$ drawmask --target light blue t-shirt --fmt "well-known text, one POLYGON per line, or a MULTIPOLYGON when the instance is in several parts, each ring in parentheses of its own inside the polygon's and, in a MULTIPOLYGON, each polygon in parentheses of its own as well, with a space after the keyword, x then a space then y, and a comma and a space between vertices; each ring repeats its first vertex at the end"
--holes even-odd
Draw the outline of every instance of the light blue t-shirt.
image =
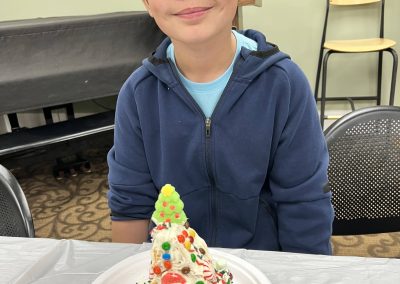
MULTIPOLYGON (((206 117, 211 117, 213 111, 217 103, 221 96, 223 91, 226 86, 233 71, 234 62, 239 55, 241 48, 244 47, 251 50, 257 50, 257 43, 253 40, 233 30, 233 33, 236 39, 236 52, 232 62, 226 71, 218 78, 210 82, 204 83, 199 83, 188 80, 177 68, 180 79, 184 86, 192 96, 202 110, 206 117)), ((167 57, 171 59, 176 67, 174 52, 174 47, 172 43, 167 47, 167 57)))

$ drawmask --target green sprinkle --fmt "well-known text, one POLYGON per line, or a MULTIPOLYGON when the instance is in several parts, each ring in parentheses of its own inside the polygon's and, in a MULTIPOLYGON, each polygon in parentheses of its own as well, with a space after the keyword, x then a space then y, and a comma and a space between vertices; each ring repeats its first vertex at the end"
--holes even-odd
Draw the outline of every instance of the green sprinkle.
POLYGON ((165 242, 162 244, 162 248, 167 251, 171 248, 171 246, 169 242, 165 242))

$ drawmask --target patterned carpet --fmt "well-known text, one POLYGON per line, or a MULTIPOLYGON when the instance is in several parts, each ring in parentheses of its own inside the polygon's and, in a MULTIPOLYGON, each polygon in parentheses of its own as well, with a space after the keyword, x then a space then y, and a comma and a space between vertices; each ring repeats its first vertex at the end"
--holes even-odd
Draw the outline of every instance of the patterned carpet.
POLYGON ((91 166, 91 173, 80 173, 76 176, 69 176, 61 180, 57 180, 53 177, 51 164, 45 163, 26 168, 25 167, 23 172, 15 173, 26 195, 33 217, 36 237, 40 237, 60 239, 75 239, 93 241, 111 241, 110 214, 107 203, 106 194, 108 189, 107 178, 108 169, 105 161, 106 151, 93 151, 85 154, 92 161, 91 166))
MULTIPOLYGON (((92 162, 92 173, 81 173, 76 176, 71 176, 59 181, 52 176, 52 165, 48 163, 42 163, 14 173, 19 181, 25 193, 33 215, 36 237, 73 239, 110 242, 111 238, 109 211, 107 204, 106 193, 108 189, 107 178, 106 149, 86 153, 92 162)), ((336 236, 331 239, 335 255, 386 257, 395 257, 400 258, 400 232, 393 233, 355 236, 336 236)))

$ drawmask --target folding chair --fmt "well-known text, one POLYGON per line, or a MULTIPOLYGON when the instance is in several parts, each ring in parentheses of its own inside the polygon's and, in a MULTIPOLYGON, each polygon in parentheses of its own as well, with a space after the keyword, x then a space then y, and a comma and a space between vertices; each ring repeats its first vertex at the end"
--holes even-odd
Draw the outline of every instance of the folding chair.
POLYGON ((335 211, 335 217, 333 225, 333 235, 354 235, 400 231, 400 107, 390 106, 375 106, 357 110, 347 114, 328 127, 325 132, 326 139, 330 156, 330 162, 328 170, 329 183, 332 191, 332 200, 335 211))
MULTIPOLYGON (((390 39, 384 37, 384 22, 385 0, 327 0, 323 32, 321 42, 318 64, 314 94, 316 101, 321 101, 320 115, 321 125, 323 128, 324 124, 326 101, 332 101, 349 100, 352 105, 352 109, 354 110, 353 100, 375 100, 377 105, 381 105, 382 69, 382 62, 383 52, 387 52, 391 54, 393 58, 393 62, 390 94, 389 101, 389 105, 394 105, 396 79, 397 73, 398 59, 396 51, 391 47, 395 46, 396 42, 390 39), (366 53, 378 52, 378 69, 377 94, 373 96, 370 95, 364 96, 342 97, 338 96, 327 97, 326 93, 328 61, 331 54, 343 54, 366 53), (378 38, 349 39, 343 40, 326 40, 330 13, 332 13, 333 7, 336 7, 335 12, 340 12, 337 10, 343 10, 343 7, 352 8, 356 8, 362 5, 374 5, 380 9, 380 33, 378 38), (322 68, 322 74, 321 97, 318 96, 321 72, 322 68)), ((330 30, 335 28, 330 26, 330 30)))
POLYGON ((1 165, 0 166, 0 236, 25 237, 34 237, 34 227, 31 213, 25 196, 18 182, 11 172, 1 165))

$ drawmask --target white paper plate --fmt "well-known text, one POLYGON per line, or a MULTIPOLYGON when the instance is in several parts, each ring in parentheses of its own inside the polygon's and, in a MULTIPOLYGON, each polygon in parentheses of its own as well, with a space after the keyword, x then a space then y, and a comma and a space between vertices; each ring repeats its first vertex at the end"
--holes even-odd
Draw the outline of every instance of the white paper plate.
MULTIPOLYGON (((116 264, 99 276, 92 284, 112 284, 110 283, 126 284, 145 283, 148 277, 151 251, 146 251, 127 258, 116 264)), ((271 283, 261 271, 248 262, 233 255, 214 249, 210 249, 210 252, 214 259, 222 259, 226 261, 229 269, 233 275, 233 284, 269 284, 271 283)))

